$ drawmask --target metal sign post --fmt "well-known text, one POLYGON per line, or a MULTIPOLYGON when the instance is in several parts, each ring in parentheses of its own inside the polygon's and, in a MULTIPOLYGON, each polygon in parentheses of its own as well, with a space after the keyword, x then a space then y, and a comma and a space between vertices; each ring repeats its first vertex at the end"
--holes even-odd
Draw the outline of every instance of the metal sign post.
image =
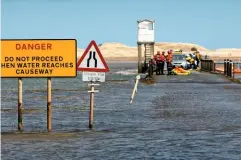
POLYGON ((95 41, 93 40, 92 40, 79 60, 77 64, 77 71, 82 71, 82 81, 92 82, 91 83, 87 85, 91 87, 91 90, 87 92, 91 93, 90 94, 90 104, 89 123, 89 128, 91 129, 93 128, 94 110, 94 93, 99 91, 94 89, 94 86, 98 86, 100 84, 94 84, 94 82, 105 82, 105 72, 109 72, 109 68, 102 55, 95 41))

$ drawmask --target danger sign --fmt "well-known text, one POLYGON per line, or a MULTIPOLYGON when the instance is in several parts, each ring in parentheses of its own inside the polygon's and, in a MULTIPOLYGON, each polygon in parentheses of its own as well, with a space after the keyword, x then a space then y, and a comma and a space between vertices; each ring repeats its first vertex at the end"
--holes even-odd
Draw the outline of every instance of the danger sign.
POLYGON ((49 39, 45 40, 41 39, 27 40, 29 39, 21 40, 1 40, 1 77, 9 77, 7 78, 16 77, 73 77, 77 76, 76 64, 77 60, 77 45, 75 39, 49 39))

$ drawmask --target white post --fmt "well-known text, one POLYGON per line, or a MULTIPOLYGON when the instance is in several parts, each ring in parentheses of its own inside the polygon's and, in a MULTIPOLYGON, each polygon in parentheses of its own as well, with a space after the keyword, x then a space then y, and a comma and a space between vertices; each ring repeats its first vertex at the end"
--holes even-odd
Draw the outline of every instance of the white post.
POLYGON ((140 77, 138 74, 136 77, 136 81, 132 94, 130 103, 132 103, 134 99, 135 94, 137 91, 137 87, 140 77))

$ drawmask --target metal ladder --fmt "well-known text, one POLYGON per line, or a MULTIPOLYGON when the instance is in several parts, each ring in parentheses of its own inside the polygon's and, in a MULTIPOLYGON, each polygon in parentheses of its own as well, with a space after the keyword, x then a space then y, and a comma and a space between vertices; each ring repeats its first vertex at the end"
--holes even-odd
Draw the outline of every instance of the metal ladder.
POLYGON ((144 45, 145 49, 144 52, 145 50, 144 54, 145 52, 145 62, 149 62, 151 60, 154 53, 152 45, 148 44, 146 44, 144 45))

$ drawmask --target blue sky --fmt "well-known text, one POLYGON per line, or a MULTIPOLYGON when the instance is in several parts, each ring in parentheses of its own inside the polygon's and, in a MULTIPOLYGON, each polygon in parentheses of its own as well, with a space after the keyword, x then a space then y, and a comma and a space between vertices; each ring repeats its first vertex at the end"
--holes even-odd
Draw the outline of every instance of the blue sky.
POLYGON ((33 39, 42 38, 73 38, 77 39, 79 48, 85 48, 93 38, 97 43, 112 42, 118 42, 132 46, 136 46, 137 38, 137 20, 144 19, 152 19, 156 21, 155 26, 155 42, 185 42, 198 44, 209 49, 224 48, 241 48, 241 0, 2 0, 2 37, 7 39, 14 38, 18 39, 29 38, 33 39))

